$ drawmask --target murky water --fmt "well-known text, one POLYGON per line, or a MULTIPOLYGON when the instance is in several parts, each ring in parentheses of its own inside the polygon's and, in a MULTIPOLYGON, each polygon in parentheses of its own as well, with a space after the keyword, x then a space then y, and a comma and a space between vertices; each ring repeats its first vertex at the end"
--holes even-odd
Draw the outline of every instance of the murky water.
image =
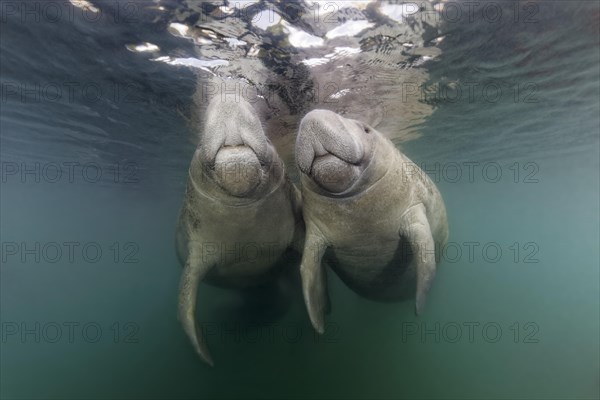
POLYGON ((599 3, 590 1, 443 2, 234 2, 126 1, 68 2, 3 1, 0 6, 1 271, 1 395, 7 398, 599 398, 599 134, 599 3), (415 318, 412 302, 378 303, 360 298, 329 273, 332 308, 324 337, 313 333, 299 289, 292 289, 284 314, 265 322, 260 313, 245 311, 238 293, 202 284, 197 309, 217 366, 209 368, 195 355, 176 318, 178 281, 181 271, 174 249, 175 226, 206 100, 213 96, 244 96, 259 111, 264 127, 294 176, 293 145, 299 119, 311 109, 324 108, 368 122, 389 137, 436 182, 446 202, 451 232, 424 315, 415 318))

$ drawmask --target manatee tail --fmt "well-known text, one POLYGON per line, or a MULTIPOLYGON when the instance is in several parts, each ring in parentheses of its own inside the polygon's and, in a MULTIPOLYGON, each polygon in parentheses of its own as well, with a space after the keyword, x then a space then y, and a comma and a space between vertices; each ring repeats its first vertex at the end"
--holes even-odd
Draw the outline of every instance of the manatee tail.
POLYGON ((202 278, 208 270, 208 266, 201 263, 199 259, 190 256, 185 264, 180 283, 178 309, 178 316, 183 326, 183 328, 190 340, 195 350, 205 362, 211 366, 214 366, 214 364, 200 328, 197 323, 195 317, 196 303, 198 286, 202 278))

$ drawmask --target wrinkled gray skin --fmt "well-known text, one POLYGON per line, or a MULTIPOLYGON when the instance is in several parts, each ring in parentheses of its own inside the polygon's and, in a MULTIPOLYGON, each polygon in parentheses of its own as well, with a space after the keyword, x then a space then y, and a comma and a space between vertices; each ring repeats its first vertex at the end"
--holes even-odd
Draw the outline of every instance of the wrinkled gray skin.
POLYGON ((296 161, 301 173, 303 216, 307 228, 301 267, 301 274, 304 298, 312 324, 318 332, 324 333, 324 314, 328 306, 325 261, 349 287, 361 295, 374 300, 387 301, 399 300, 416 293, 416 314, 421 313, 436 271, 436 256, 448 239, 448 227, 445 207, 441 196, 434 184, 420 168, 396 149, 392 142, 372 128, 358 121, 344 118, 330 111, 314 110, 307 114, 301 122, 296 143, 296 161))
POLYGON ((184 266, 180 286, 178 314, 184 329, 200 357, 209 364, 214 364, 195 318, 197 290, 201 281, 224 287, 241 288, 263 283, 273 277, 275 265, 295 239, 295 229, 302 226, 298 190, 289 183, 282 163, 264 133, 260 121, 251 105, 242 100, 225 102, 216 97, 208 106, 199 144, 191 162, 186 192, 179 218, 176 237, 178 255, 184 266))

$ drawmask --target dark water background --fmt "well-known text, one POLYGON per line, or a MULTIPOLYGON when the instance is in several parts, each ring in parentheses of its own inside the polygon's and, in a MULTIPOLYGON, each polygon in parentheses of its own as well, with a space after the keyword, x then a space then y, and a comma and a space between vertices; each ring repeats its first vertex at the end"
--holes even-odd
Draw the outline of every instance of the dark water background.
MULTIPOLYGON (((285 316, 269 325, 254 325, 236 311, 240 301, 234 292, 203 285, 198 304, 216 366, 211 370, 195 356, 175 317, 179 268, 173 245, 175 223, 194 146, 198 72, 210 77, 258 71, 259 80, 300 77, 282 72, 266 77, 252 65, 275 67, 265 62, 243 64, 248 55, 215 44, 204 52, 191 40, 168 33, 171 22, 190 23, 190 6, 175 2, 98 2, 102 17, 95 21, 70 4, 2 1, 0 32, 0 154, 2 158, 1 217, 2 266, 0 272, 2 336, 0 394, 8 398, 599 398, 599 372, 599 37, 600 9, 596 1, 494 2, 503 12, 497 19, 493 9, 475 8, 471 20, 466 3, 452 3, 462 12, 460 19, 449 10, 431 25, 418 24, 401 33, 435 57, 422 64, 414 54, 381 50, 356 61, 355 82, 384 82, 382 91, 363 97, 367 105, 348 110, 349 114, 377 110, 376 97, 384 98, 381 126, 436 182, 446 201, 452 235, 423 317, 415 318, 412 303, 380 304, 359 298, 329 273, 333 308, 324 337, 314 335, 298 292, 285 316), (205 71, 150 60, 158 57, 215 59, 219 53, 232 63, 205 71), (427 94, 396 103, 389 92, 404 82, 417 82, 427 94), (161 48, 157 53, 131 52, 126 46, 149 42, 161 48), (58 19, 48 5, 59 4, 63 13, 58 19), (394 82, 394 67, 403 80, 394 82)), ((323 103, 299 104, 297 111, 284 101, 283 117, 298 115, 323 103)), ((298 24, 301 29, 323 36, 327 30, 318 24, 298 24)), ((361 9, 371 19, 368 8, 344 7, 345 18, 361 9)), ((305 58, 319 48, 298 49, 295 57, 305 58)), ((282 70, 298 63, 284 57, 282 70)), ((272 31, 255 40, 273 39, 277 33, 272 31)), ((344 107, 357 104, 360 94, 344 107)))

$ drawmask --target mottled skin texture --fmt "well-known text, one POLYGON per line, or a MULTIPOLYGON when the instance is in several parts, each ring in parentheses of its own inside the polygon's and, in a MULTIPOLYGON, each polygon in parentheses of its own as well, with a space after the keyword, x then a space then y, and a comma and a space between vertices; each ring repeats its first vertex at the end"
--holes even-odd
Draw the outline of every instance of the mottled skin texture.
POLYGON ((344 118, 330 111, 314 110, 305 116, 301 122, 296 144, 296 160, 302 175, 303 216, 306 224, 306 235, 301 267, 302 284, 305 301, 312 324, 317 331, 324 332, 324 313, 328 306, 325 263, 330 266, 349 287, 364 297, 382 301, 398 300, 416 294, 416 313, 421 313, 425 298, 436 272, 436 256, 448 239, 448 227, 445 207, 439 191, 426 174, 404 155, 383 135, 361 122, 344 118))
POLYGON ((282 256, 294 242, 302 227, 301 208, 298 191, 288 180, 283 165, 266 136, 252 106, 242 100, 227 102, 216 99, 207 107, 207 118, 200 134, 200 142, 191 162, 186 192, 180 213, 176 236, 176 244, 179 258, 184 265, 180 286, 179 303, 179 318, 196 351, 207 364, 214 364, 195 318, 195 308, 198 286, 201 281, 227 288, 242 288, 263 283, 274 277, 276 267, 282 256))

